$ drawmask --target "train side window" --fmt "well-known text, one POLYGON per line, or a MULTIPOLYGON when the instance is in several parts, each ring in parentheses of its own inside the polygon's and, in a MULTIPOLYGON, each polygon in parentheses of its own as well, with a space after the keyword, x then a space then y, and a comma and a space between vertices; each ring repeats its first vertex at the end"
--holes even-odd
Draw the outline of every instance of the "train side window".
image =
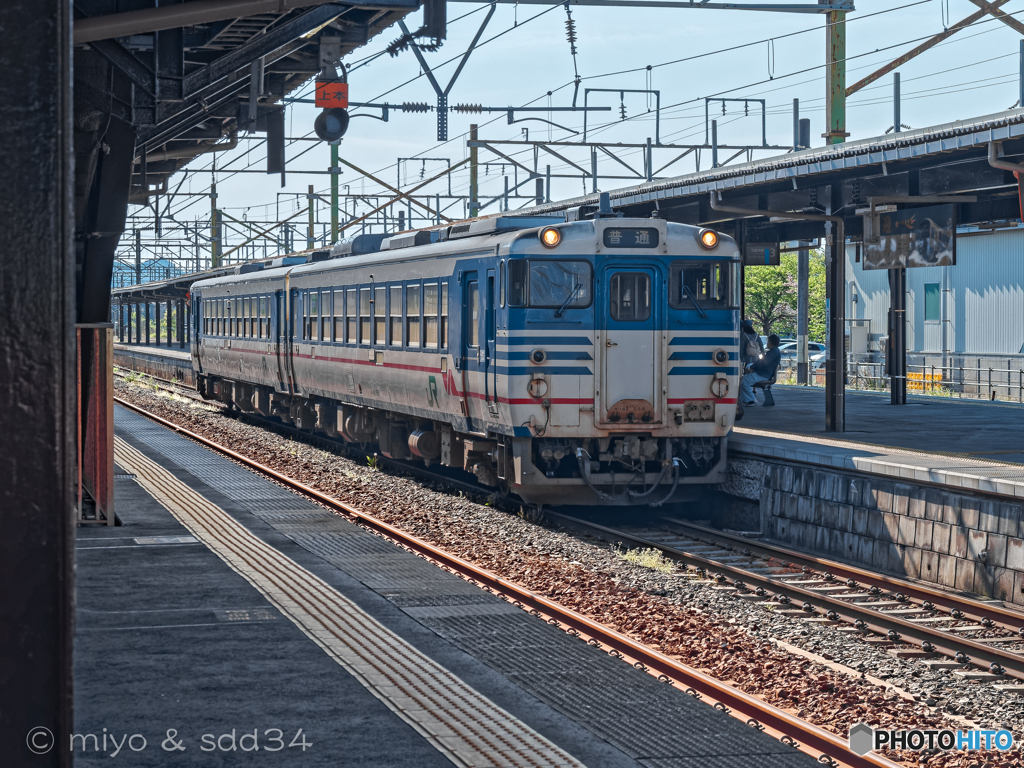
POLYGON ((609 311, 613 320, 621 322, 631 322, 648 320, 651 312, 650 299, 650 277, 645 273, 620 272, 613 275, 610 282, 609 291, 609 311))
POLYGON ((269 297, 264 296, 260 298, 260 304, 261 330, 260 337, 266 339, 270 339, 270 322, 269 301, 269 297))
POLYGON ((265 302, 265 298, 261 296, 257 296, 252 298, 253 314, 253 338, 263 339, 263 318, 265 302))
POLYGON ((448 346, 448 281, 443 281, 440 286, 441 292, 439 331, 440 331, 439 338, 441 348, 445 350, 448 346))
POLYGON ((335 343, 342 343, 345 339, 344 335, 345 331, 344 291, 340 290, 334 291, 333 308, 334 328, 333 330, 335 343))
POLYGON ((407 291, 407 344, 411 347, 419 347, 421 344, 420 333, 421 295, 421 286, 418 284, 407 286, 406 293, 407 291))
POLYGON ((402 346, 402 287, 399 285, 389 287, 389 298, 390 304, 389 311, 389 332, 390 336, 389 341, 391 345, 398 346, 402 346))
POLYGON ((519 259, 509 261, 507 266, 508 302, 509 306, 527 306, 527 293, 529 264, 527 260, 519 259))
POLYGON ((371 292, 369 288, 360 288, 359 317, 360 333, 359 337, 362 344, 368 344, 372 343, 371 334, 371 292))
POLYGON ((499 265, 498 275, 499 291, 499 303, 502 308, 505 306, 505 262, 502 258, 499 265))
POLYGON ((228 335, 233 337, 237 336, 237 331, 238 299, 228 299, 227 302, 228 315, 229 331, 228 335))
POLYGON ((357 328, 358 305, 357 307, 357 289, 347 289, 346 294, 346 333, 345 342, 351 344, 356 344, 358 341, 357 328))
POLYGON ((423 305, 425 348, 438 349, 438 312, 439 306, 438 284, 425 284, 424 289, 423 305))
POLYGON ((479 346, 479 286, 477 281, 471 281, 467 283, 467 294, 466 298, 467 314, 466 321, 468 325, 466 336, 468 340, 468 346, 478 348, 479 346))
POLYGON ((241 335, 246 338, 250 337, 251 302, 250 298, 247 297, 243 299, 243 330, 241 335))
POLYGON ((319 315, 319 292, 315 291, 311 291, 308 295, 308 302, 307 337, 309 340, 314 341, 318 339, 319 315))
POLYGON ((386 343, 386 301, 387 289, 383 287, 376 287, 374 290, 373 309, 374 321, 374 344, 383 345, 386 343))
POLYGON ((321 301, 321 326, 320 339, 325 342, 331 341, 332 308, 331 299, 332 293, 326 290, 322 292, 321 301))

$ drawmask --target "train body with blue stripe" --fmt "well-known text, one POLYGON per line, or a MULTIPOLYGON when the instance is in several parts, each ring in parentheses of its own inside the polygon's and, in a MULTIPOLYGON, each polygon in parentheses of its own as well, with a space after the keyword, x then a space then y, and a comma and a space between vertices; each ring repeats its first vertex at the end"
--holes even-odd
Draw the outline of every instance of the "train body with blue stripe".
POLYGON ((632 504, 665 502, 681 484, 717 483, 724 477, 727 438, 735 418, 739 373, 739 255, 735 241, 707 230, 657 219, 630 219, 598 214, 591 218, 507 217, 464 222, 441 230, 352 238, 316 262, 280 260, 270 267, 195 283, 192 288, 193 363, 202 395, 376 449, 387 456, 461 467, 489 486, 510 490, 529 502, 541 504, 632 504))

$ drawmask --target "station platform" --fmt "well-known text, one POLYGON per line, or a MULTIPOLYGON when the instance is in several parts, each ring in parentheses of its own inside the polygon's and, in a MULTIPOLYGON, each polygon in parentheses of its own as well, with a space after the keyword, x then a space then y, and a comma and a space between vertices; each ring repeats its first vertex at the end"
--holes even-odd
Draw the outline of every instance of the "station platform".
POLYGON ((79 528, 76 552, 78 595, 75 646, 75 733, 84 737, 74 759, 81 765, 107 764, 117 746, 132 765, 231 765, 235 764, 365 766, 579 766, 669 768, 723 768, 768 760, 779 768, 810 766, 816 761, 353 524, 130 411, 117 406, 115 416, 119 528, 79 528))
POLYGON ((825 392, 817 387, 773 386, 775 407, 746 407, 744 417, 730 438, 730 452, 856 471, 959 490, 974 491, 1016 499, 1024 499, 1024 439, 1020 427, 1024 413, 1024 405, 933 397, 909 397, 907 405, 891 406, 888 393, 846 392, 846 432, 839 434, 824 431, 825 392))

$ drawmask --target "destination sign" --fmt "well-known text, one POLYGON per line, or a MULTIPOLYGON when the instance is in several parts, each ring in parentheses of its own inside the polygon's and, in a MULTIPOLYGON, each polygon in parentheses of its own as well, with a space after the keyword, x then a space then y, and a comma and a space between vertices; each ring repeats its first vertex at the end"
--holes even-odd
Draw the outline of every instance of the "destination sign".
POLYGON ((780 253, 778 243, 749 243, 744 246, 743 262, 745 266, 778 266, 780 263, 780 253))
POLYGON ((873 229, 873 236, 864 242, 863 269, 886 269, 937 266, 950 266, 955 264, 955 207, 952 203, 877 214, 877 227, 873 229))
POLYGON ((610 248, 656 248, 659 244, 659 232, 657 228, 648 227, 640 228, 629 228, 609 227, 604 230, 603 239, 604 246, 610 248))

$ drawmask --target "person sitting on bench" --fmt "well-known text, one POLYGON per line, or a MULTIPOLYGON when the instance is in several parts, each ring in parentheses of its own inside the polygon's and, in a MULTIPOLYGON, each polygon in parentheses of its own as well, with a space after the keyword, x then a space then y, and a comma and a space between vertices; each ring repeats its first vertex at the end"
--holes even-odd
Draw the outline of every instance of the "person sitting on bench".
POLYGON ((741 401, 744 406, 758 405, 753 389, 756 384, 773 380, 781 360, 780 339, 778 335, 772 333, 768 338, 768 348, 763 358, 755 361, 744 369, 746 374, 742 377, 740 387, 741 401))

